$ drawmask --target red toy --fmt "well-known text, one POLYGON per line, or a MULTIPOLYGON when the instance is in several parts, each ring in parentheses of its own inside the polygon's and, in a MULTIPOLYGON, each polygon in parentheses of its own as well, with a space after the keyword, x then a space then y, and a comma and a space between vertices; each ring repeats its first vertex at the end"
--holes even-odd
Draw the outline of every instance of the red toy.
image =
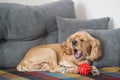
POLYGON ((91 66, 87 63, 83 63, 79 65, 78 69, 81 75, 86 75, 90 74, 91 70, 91 66))

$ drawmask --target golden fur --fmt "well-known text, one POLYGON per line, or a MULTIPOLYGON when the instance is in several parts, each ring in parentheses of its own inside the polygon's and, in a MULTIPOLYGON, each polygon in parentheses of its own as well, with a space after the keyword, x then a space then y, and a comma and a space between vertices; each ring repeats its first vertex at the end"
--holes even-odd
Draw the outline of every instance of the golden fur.
MULTIPOLYGON (((89 64, 90 60, 92 62, 95 60, 100 58, 101 54, 100 44, 99 40, 98 40, 93 37, 87 32, 83 31, 80 31, 73 34, 69 37, 68 37, 67 41, 60 44, 56 44, 42 45, 31 48, 26 54, 25 56, 17 67, 17 70, 20 71, 45 71, 56 72, 60 72, 65 73, 63 72, 73 73, 77 73, 78 71, 78 65, 84 62, 88 62, 89 64)), ((94 66, 94 71, 97 70, 94 66)), ((97 73, 98 74, 99 74, 98 70, 97 73)))

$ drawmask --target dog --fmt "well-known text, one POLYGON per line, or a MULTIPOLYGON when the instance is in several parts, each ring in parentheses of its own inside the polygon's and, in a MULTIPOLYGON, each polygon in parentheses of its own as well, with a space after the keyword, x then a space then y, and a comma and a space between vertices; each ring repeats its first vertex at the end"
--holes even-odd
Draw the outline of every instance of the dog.
MULTIPOLYGON (((100 41, 97 39, 91 36, 88 32, 84 31, 78 31, 70 36, 66 41, 60 44, 54 44, 42 45, 34 47, 29 50, 28 51, 25 56, 21 61, 17 67, 17 70, 20 71, 48 71, 52 72, 69 73, 78 73, 78 66, 83 63, 86 62, 90 64, 94 61, 100 58, 101 54, 100 41)), ((98 75, 100 74, 96 67, 95 66, 91 66, 92 70, 91 73, 94 75, 98 75)))

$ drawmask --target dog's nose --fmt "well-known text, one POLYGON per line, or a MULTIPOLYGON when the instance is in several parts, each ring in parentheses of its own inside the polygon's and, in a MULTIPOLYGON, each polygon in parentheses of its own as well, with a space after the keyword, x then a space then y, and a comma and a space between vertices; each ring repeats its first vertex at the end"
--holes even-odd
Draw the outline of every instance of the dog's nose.
POLYGON ((73 40, 72 42, 72 46, 74 49, 77 44, 77 41, 75 40, 73 40))

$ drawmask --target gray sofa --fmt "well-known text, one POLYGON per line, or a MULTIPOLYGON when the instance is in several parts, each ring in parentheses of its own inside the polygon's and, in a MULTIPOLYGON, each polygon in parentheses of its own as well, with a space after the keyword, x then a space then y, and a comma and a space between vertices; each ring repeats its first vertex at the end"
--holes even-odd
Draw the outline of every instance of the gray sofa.
POLYGON ((57 1, 43 5, 37 6, 31 6, 23 5, 12 3, 0 3, 0 67, 15 67, 20 61, 28 50, 34 46, 45 44, 58 43, 60 43, 64 41, 73 33, 80 30, 93 29, 92 31, 86 30, 92 35, 100 40, 102 45, 101 45, 103 56, 101 60, 93 63, 95 66, 100 67, 120 66, 120 53, 119 55, 120 49, 119 50, 120 44, 119 29, 117 30, 107 30, 108 28, 108 23, 110 19, 109 17, 99 18, 100 19, 83 20, 79 20, 75 19, 74 3, 70 0, 59 0, 61 1, 57 1), (109 61, 112 59, 112 62, 109 61), (113 59, 111 58, 116 57, 113 59), (103 29, 105 30, 100 30, 103 29))
POLYGON ((118 72, 116 73, 111 73, 105 72, 100 68, 106 67, 117 67, 115 71, 119 71, 120 69, 120 58, 120 29, 114 30, 116 29, 110 30, 108 30, 108 23, 110 19, 109 17, 99 18, 100 19, 84 20, 79 20, 75 19, 74 3, 70 0, 59 0, 61 1, 57 1, 43 5, 37 6, 30 6, 12 3, 0 3, 0 80, 7 80, 11 79, 18 80, 18 79, 23 80, 62 80, 91 80, 109 80, 111 79, 116 80, 120 80, 118 72), (100 60, 93 63, 93 65, 97 66, 100 70, 101 71, 101 75, 96 77, 91 76, 93 77, 88 78, 88 77, 81 76, 78 74, 60 74, 56 73, 40 72, 20 72, 16 71, 16 68, 15 68, 24 56, 27 51, 31 48, 35 46, 45 44, 60 43, 66 40, 68 36, 69 36, 73 33, 80 30, 84 30, 87 31, 93 36, 99 39, 101 43, 102 55, 101 59, 100 60))
POLYGON ((120 66, 120 62, 119 61, 120 57, 119 50, 120 44, 119 29, 117 30, 107 30, 108 28, 108 23, 110 19, 109 17, 99 18, 100 19, 84 20, 79 20, 75 19, 74 3, 70 0, 62 0, 39 6, 30 6, 17 4, 11 3, 0 3, 0 67, 15 67, 20 61, 28 50, 29 49, 34 46, 45 44, 57 43, 60 42, 60 43, 64 41, 73 33, 82 29, 82 30, 91 29, 95 29, 91 31, 88 30, 88 32, 92 34, 93 36, 98 38, 101 42, 102 46, 102 52, 104 56, 103 57, 100 62, 95 62, 96 66, 102 67, 119 66, 120 66), (113 62, 109 62, 112 57, 114 57, 116 58, 111 61, 113 62), (112 44, 112 41, 114 41, 114 44, 112 44), (105 30, 100 30, 103 29, 105 30), (111 42, 111 46, 110 44, 111 42))

